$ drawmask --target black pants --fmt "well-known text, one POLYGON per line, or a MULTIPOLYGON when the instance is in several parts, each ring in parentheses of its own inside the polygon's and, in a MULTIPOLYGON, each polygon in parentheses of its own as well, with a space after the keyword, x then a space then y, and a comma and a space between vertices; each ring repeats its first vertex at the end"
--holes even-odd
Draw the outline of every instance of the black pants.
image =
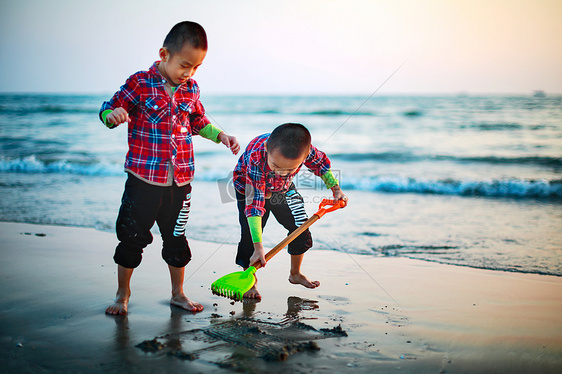
MULTIPOLYGON (((303 199, 292 184, 287 193, 278 193, 274 192, 270 198, 265 200, 265 208, 266 212, 262 218, 262 229, 265 228, 270 212, 274 215, 278 222, 286 228, 289 234, 295 230, 307 220, 303 199)), ((236 191, 239 214, 239 220, 241 227, 241 239, 239 243, 237 252, 236 263, 242 267, 246 268, 250 265, 249 260, 254 251, 253 243, 247 219, 244 212, 246 205, 246 201, 245 196, 236 191)), ((305 253, 313 244, 311 232, 307 229, 288 245, 288 253, 292 255, 299 255, 305 253)))
POLYGON ((155 222, 158 224, 163 241, 162 256, 166 263, 175 267, 183 267, 191 260, 191 252, 185 234, 185 228, 190 210, 191 188, 190 184, 180 187, 176 185, 170 186, 157 186, 151 185, 130 174, 127 179, 119 213, 116 224, 117 237, 120 242, 115 250, 114 261, 121 266, 128 268, 135 268, 141 263, 143 249, 152 242, 153 237, 150 231, 155 222))

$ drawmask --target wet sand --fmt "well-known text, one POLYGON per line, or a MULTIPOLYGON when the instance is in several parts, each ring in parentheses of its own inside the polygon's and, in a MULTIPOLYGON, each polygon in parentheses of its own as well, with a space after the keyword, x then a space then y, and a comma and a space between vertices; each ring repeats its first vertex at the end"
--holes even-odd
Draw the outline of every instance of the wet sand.
POLYGON ((335 372, 478 373, 559 373, 562 367, 562 278, 530 274, 509 273, 450 266, 393 257, 379 258, 313 249, 305 257, 303 273, 322 282, 319 288, 312 290, 287 283, 289 256, 283 251, 257 272, 262 301, 255 303, 235 303, 211 293, 210 284, 222 275, 239 270, 233 263, 235 246, 190 240, 194 257, 186 270, 186 295, 205 306, 204 312, 193 314, 169 305, 170 283, 167 267, 160 257, 160 238, 147 248, 143 261, 133 276, 129 316, 106 316, 104 310, 113 298, 116 287, 116 266, 111 259, 116 242, 115 234, 80 228, 7 223, 0 223, 0 368, 6 373, 55 372, 159 372, 177 370, 185 372, 282 372, 331 373, 335 372), (281 360, 264 358, 258 346, 272 346, 272 331, 283 336, 275 341, 313 342, 318 349, 295 349, 281 360), (148 340, 160 344, 160 349, 149 351, 137 347, 148 340), (251 344, 242 345, 240 337, 248 329, 253 332, 251 344), (341 327, 347 336, 320 336, 323 331, 334 331, 341 327), (217 329, 227 327, 227 334, 219 335, 217 329), (292 329, 298 322, 305 330, 292 329))

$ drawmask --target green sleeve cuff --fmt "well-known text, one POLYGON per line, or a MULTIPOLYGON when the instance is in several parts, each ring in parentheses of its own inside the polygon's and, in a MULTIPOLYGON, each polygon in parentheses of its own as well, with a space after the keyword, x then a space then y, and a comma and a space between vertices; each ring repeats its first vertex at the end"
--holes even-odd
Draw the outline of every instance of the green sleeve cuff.
POLYGON ((321 178, 324 182, 326 186, 327 189, 329 189, 339 184, 338 180, 335 178, 331 170, 328 170, 325 174, 321 176, 321 178))
POLYGON ((253 243, 263 242, 262 241, 262 217, 260 216, 252 216, 247 218, 253 243))
POLYGON ((110 109, 104 110, 101 114, 102 119, 104 124, 108 127, 114 127, 114 124, 108 123, 106 119, 106 117, 114 110, 110 109))
POLYGON ((223 131, 222 130, 209 123, 203 129, 199 131, 199 135, 216 143, 220 143, 220 141, 218 138, 219 134, 223 131))

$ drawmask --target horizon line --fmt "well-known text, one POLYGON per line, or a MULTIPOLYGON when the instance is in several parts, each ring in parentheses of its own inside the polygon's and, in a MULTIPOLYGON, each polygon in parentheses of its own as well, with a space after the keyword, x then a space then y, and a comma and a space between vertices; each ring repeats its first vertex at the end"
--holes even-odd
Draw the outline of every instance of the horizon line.
MULTIPOLYGON (((551 92, 543 90, 531 90, 533 91, 501 92, 480 92, 460 91, 438 92, 382 92, 376 95, 380 97, 389 96, 538 96, 561 96, 562 92, 551 92)), ((262 96, 305 97, 317 96, 326 97, 362 97, 370 94, 366 92, 354 92, 335 94, 331 93, 309 92, 292 93, 276 92, 204 92, 202 96, 230 96, 249 97, 262 96)), ((94 96, 103 95, 113 95, 115 92, 105 91, 85 92, 73 91, 0 91, 0 95, 58 95, 65 96, 76 95, 85 96, 90 95, 94 96)))

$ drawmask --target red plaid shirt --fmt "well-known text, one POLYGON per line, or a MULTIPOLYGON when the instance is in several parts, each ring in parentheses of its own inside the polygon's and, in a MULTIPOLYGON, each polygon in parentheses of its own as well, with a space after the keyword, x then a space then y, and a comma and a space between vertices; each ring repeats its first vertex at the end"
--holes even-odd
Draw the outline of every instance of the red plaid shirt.
POLYGON ((245 151, 241 156, 233 172, 233 183, 236 190, 242 194, 246 194, 246 189, 251 189, 248 195, 252 197, 251 203, 247 203, 245 210, 246 217, 257 216, 263 216, 265 212, 265 197, 267 192, 286 192, 292 184, 293 179, 304 165, 317 176, 322 176, 330 170, 331 164, 326 154, 315 147, 311 145, 310 151, 303 163, 294 171, 287 176, 283 177, 277 174, 270 169, 267 162, 267 153, 265 149, 265 144, 270 135, 269 133, 258 136, 250 142, 245 151))
POLYGON ((196 135, 210 123, 206 117, 204 109, 199 99, 199 89, 197 83, 192 79, 177 87, 171 98, 166 89, 165 80, 157 68, 159 62, 155 62, 149 70, 133 74, 113 97, 102 105, 99 115, 106 110, 121 107, 128 112, 130 119, 128 126, 128 151, 125 163, 125 169, 151 184, 158 185, 171 185, 169 165, 173 165, 173 178, 178 186, 186 185, 192 181, 194 174, 194 157, 192 135, 196 135))

